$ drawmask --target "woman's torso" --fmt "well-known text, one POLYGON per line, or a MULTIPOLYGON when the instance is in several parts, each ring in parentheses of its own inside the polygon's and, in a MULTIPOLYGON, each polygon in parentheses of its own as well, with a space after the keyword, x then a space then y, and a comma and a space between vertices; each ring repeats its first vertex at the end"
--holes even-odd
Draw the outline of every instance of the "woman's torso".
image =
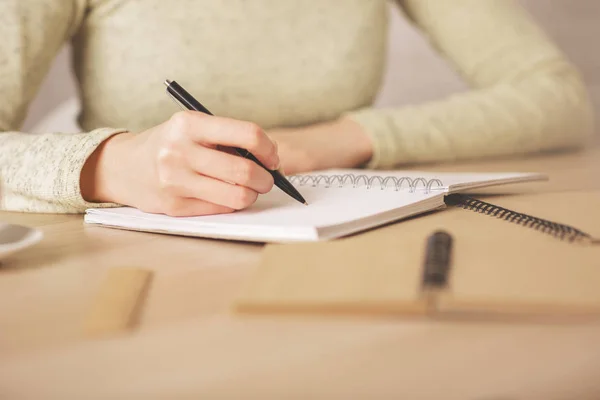
POLYGON ((81 85, 83 108, 79 123, 87 130, 105 126, 124 127, 134 131, 140 131, 162 122, 178 109, 165 93, 163 83, 165 79, 177 80, 215 114, 257 122, 265 128, 307 124, 335 118, 344 112, 371 104, 379 88, 383 72, 387 33, 387 4, 384 0, 91 0, 89 10, 74 41, 75 70, 81 85))

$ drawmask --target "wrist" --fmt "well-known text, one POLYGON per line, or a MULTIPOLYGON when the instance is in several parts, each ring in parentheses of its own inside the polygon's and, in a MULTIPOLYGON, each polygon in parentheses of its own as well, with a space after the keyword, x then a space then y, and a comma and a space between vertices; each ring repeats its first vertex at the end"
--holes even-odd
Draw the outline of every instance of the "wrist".
POLYGON ((80 188, 83 199, 88 202, 95 203, 118 203, 117 196, 118 190, 114 189, 118 186, 119 171, 123 169, 122 163, 127 159, 128 151, 133 134, 126 132, 112 136, 101 143, 87 159, 82 169, 80 177, 80 188))
POLYGON ((344 117, 336 121, 336 127, 335 132, 337 132, 339 136, 338 143, 343 143, 342 149, 346 151, 350 158, 349 162, 354 167, 365 164, 373 157, 373 147, 371 139, 361 126, 356 122, 349 118, 344 117))

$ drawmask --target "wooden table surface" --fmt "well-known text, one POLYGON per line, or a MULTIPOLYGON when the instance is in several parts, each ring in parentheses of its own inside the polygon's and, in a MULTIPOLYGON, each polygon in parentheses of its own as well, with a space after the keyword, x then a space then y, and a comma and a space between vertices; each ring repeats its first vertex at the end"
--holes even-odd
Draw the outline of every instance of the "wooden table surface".
MULTIPOLYGON (((229 308, 258 263, 262 245, 122 231, 83 225, 81 216, 2 213, 0 220, 42 228, 46 238, 39 244, 6 260, 0 268, 0 398, 128 398, 304 398, 517 399, 600 399, 600 324, 545 324, 306 317, 253 317, 234 315, 229 308), (136 331, 101 340, 83 337, 81 326, 91 301, 108 269, 129 266, 153 269, 155 276, 136 331)), ((427 166, 428 171, 528 171, 549 173, 549 182, 496 189, 501 192, 556 192, 600 189, 600 147, 583 152, 455 165, 427 166)))

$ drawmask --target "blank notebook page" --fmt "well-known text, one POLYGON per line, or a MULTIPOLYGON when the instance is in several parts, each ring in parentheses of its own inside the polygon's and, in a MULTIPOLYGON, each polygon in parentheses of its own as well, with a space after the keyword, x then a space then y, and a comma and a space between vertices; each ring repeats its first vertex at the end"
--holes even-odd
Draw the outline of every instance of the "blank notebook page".
MULTIPOLYGON (((373 180, 370 186, 365 179, 355 185, 347 182, 340 188, 339 181, 328 186, 320 181, 318 185, 294 183, 309 205, 304 205, 291 198, 276 187, 268 194, 259 196, 255 204, 247 209, 229 214, 182 218, 177 218, 153 214, 147 214, 132 208, 92 209, 87 211, 86 222, 139 230, 160 231, 198 236, 223 237, 251 240, 317 240, 321 238, 338 236, 445 206, 442 197, 453 184, 479 183, 495 179, 511 178, 511 174, 504 174, 496 177, 492 174, 455 174, 445 177, 441 174, 410 173, 396 171, 385 173, 386 176, 440 179, 444 184, 431 186, 428 192, 423 185, 411 191, 408 186, 397 188, 392 184, 386 187, 373 180)), ((349 173, 346 169, 319 174, 319 176, 349 173)), ((383 176, 385 174, 365 171, 364 176, 383 176)), ((512 178, 523 178, 522 174, 513 174, 512 178)), ((351 171, 355 176, 357 171, 351 171)))
POLYGON ((234 236, 250 240, 254 238, 311 239, 317 239, 317 229, 357 221, 409 206, 413 208, 419 207, 421 212, 444 205, 437 193, 395 191, 342 188, 302 187, 302 194, 310 206, 301 204, 276 188, 266 195, 260 196, 254 205, 242 211, 226 214, 195 217, 177 218, 153 214, 148 214, 132 208, 122 208, 98 210, 88 214, 92 219, 94 213, 102 213, 101 223, 118 226, 127 220, 134 223, 128 227, 144 230, 150 228, 150 224, 162 224, 164 231, 175 231, 192 234, 198 232, 220 236, 234 236), (427 200, 433 200, 432 205, 422 204, 427 200))

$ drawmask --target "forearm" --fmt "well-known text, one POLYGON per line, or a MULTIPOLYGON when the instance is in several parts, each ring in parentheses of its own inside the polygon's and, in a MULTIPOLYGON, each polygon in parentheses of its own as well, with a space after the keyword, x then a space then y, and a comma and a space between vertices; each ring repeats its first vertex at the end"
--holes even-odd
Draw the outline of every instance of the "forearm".
POLYGON ((60 48, 79 28, 87 10, 87 0, 44 0, 40 1, 4 0, 0 2, 0 183, 0 208, 16 211, 53 212, 82 212, 88 205, 81 196, 80 185, 80 173, 87 158, 101 142, 118 131, 110 129, 102 129, 87 133, 73 135, 58 134, 31 135, 18 132, 27 113, 28 108, 60 48))
POLYGON ((586 143, 593 130, 593 120, 592 109, 582 82, 574 71, 567 66, 564 70, 551 73, 537 74, 524 79, 501 84, 485 89, 457 95, 440 101, 404 108, 381 110, 365 110, 350 114, 350 118, 357 122, 370 138, 373 148, 373 156, 368 166, 374 168, 387 168, 406 163, 412 163, 469 159, 531 153, 544 151, 579 147, 586 143))
POLYGON ((374 154, 369 167, 389 167, 405 163, 454 160, 528 153, 581 146, 593 131, 592 109, 583 83, 576 69, 527 14, 515 0, 398 0, 408 18, 421 30, 433 48, 437 50, 471 87, 472 91, 455 95, 435 102, 397 109, 379 110, 364 110, 349 114, 351 118, 358 122, 371 139, 374 154))

